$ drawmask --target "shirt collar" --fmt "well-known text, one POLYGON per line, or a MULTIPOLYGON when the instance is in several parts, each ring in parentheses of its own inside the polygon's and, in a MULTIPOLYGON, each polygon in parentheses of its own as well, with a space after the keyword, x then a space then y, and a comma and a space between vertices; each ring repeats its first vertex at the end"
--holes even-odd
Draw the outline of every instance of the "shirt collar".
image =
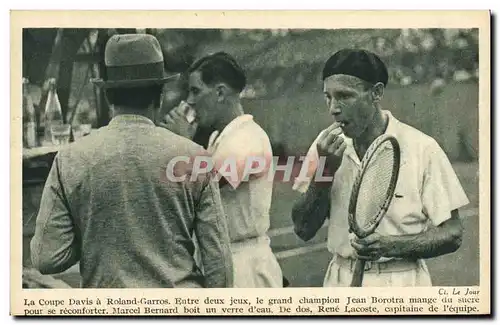
POLYGON ((121 114, 116 116, 111 120, 109 124, 110 126, 127 125, 140 125, 155 126, 154 122, 150 119, 144 116, 135 114, 121 114))
POLYGON ((253 120, 253 116, 249 114, 244 114, 237 117, 230 122, 222 131, 218 137, 215 141, 215 145, 217 146, 223 138, 224 137, 236 130, 242 125, 245 123, 253 120))
POLYGON ((381 111, 388 117, 388 124, 386 129, 385 134, 391 135, 396 137, 398 133, 399 121, 394 117, 390 111, 385 110, 381 111))

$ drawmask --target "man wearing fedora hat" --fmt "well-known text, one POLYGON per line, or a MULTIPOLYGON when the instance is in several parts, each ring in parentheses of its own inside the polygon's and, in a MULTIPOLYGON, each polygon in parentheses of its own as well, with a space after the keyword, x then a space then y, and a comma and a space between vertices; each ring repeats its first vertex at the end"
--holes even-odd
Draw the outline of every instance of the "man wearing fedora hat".
POLYGON ((163 57, 158 39, 150 35, 125 34, 111 37, 105 47, 106 79, 92 80, 104 90, 114 113, 109 125, 59 151, 55 158, 44 188, 34 236, 31 245, 33 265, 43 273, 59 273, 80 262, 81 287, 144 288, 159 287, 229 287, 233 285, 232 265, 227 224, 224 214, 217 182, 212 181, 210 173, 202 179, 186 182, 175 182, 165 176, 168 163, 180 156, 191 157, 204 153, 201 146, 164 128, 156 127, 153 120, 160 101, 163 84, 171 78, 165 75, 163 57), (204 273, 198 268, 194 258, 193 233, 198 237, 204 273))
POLYGON ((397 119, 387 110, 382 109, 381 100, 388 81, 388 69, 376 54, 361 49, 345 49, 337 52, 328 59, 323 68, 323 89, 328 109, 334 121, 331 126, 321 132, 311 146, 305 161, 309 161, 309 180, 297 179, 294 188, 303 193, 293 208, 292 217, 297 235, 304 240, 312 239, 328 217, 328 249, 333 256, 324 278, 324 286, 350 286, 356 258, 367 259, 363 286, 432 286, 431 279, 424 259, 454 252, 461 245, 462 227, 458 210, 469 202, 447 157, 437 142, 430 137, 397 119), (374 139, 384 133, 395 136, 401 147, 401 163, 399 177, 394 197, 385 216, 382 220, 375 233, 362 239, 350 236, 348 229, 348 207, 350 194, 356 173, 360 170, 362 157, 374 139), (320 184, 313 180, 320 156, 326 157, 326 169, 333 182, 320 184))

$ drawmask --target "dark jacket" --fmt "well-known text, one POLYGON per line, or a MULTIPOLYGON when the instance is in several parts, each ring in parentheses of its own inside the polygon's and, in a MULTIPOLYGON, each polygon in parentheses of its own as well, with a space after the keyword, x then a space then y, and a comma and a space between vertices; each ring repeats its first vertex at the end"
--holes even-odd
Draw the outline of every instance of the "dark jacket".
POLYGON ((36 231, 31 243, 32 263, 43 273, 59 273, 80 262, 81 286, 85 288, 98 287, 116 288, 137 287, 141 288, 178 287, 232 287, 232 265, 226 219, 223 212, 218 185, 210 176, 194 181, 187 180, 183 182, 169 181, 165 175, 168 163, 175 157, 182 156, 192 157, 203 152, 203 148, 188 140, 162 128, 156 127, 152 121, 144 117, 135 115, 120 115, 112 120, 110 124, 75 142, 58 152, 45 185, 37 218, 36 231), (194 259, 193 231, 198 238, 205 276, 201 272, 194 259))

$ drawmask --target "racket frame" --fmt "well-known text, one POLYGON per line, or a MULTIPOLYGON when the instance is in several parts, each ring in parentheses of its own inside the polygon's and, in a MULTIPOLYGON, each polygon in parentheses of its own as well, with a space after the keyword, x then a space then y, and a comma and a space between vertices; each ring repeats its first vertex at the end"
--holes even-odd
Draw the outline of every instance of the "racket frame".
POLYGON ((354 233, 358 238, 363 238, 373 233, 386 213, 393 198, 399 175, 401 156, 399 143, 394 136, 387 134, 383 134, 376 138, 370 146, 362 159, 360 172, 357 175, 352 188, 348 211, 348 219, 350 231, 354 233), (391 142, 394 149, 394 154, 393 171, 386 197, 379 211, 370 223, 368 227, 360 227, 356 221, 356 209, 360 187, 368 165, 369 165, 378 149, 388 141, 391 142))
MULTIPOLYGON (((385 215, 393 198, 399 175, 401 156, 399 143, 394 136, 387 134, 383 134, 377 137, 369 147, 364 156, 361 163, 361 168, 355 179, 351 194, 348 213, 349 231, 354 233, 359 238, 364 238, 374 232, 385 215), (368 227, 360 227, 356 221, 356 209, 360 187, 368 165, 369 165, 378 149, 388 141, 392 143, 394 151, 393 171, 386 197, 378 213, 368 227)), ((364 275, 366 260, 362 259, 357 259, 355 265, 350 287, 361 287, 364 275)))

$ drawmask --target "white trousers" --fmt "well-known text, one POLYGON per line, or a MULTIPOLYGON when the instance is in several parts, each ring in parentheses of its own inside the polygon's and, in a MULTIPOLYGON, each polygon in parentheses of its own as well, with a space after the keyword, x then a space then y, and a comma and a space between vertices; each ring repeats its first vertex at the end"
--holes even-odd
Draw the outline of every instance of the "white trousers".
MULTIPOLYGON (((401 287, 424 286, 428 287, 432 286, 431 278, 426 263, 422 260, 418 260, 416 268, 408 270, 395 272, 365 272, 363 279, 363 287, 401 287)), ((352 269, 349 268, 336 262, 337 256, 336 258, 335 254, 327 269, 324 280, 323 287, 346 287, 350 286, 353 274, 352 269)))
POLYGON ((283 288, 283 282, 282 271, 276 257, 272 251, 270 245, 270 238, 264 235, 263 237, 255 238, 236 243, 231 243, 232 257, 233 255, 234 285, 235 288, 283 288))
MULTIPOLYGON (((234 288, 283 288, 283 282, 282 271, 276 257, 272 251, 270 245, 270 239, 266 236, 254 238, 239 242, 235 242, 231 243, 231 247, 233 263, 234 288)), ((196 238, 195 241, 195 259, 202 272, 203 269, 196 238)))

